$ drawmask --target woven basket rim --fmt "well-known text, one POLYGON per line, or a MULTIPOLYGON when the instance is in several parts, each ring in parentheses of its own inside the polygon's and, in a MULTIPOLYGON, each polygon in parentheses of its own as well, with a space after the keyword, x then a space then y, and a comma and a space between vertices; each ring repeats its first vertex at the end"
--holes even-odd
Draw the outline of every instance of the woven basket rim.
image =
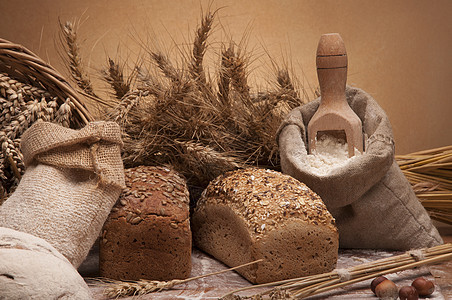
POLYGON ((22 45, 14 43, 0 37, 0 72, 6 73, 12 78, 30 82, 33 86, 37 85, 47 90, 59 98, 60 101, 65 101, 68 97, 75 106, 74 116, 77 127, 82 127, 95 119, 92 116, 76 91, 60 73, 49 64, 45 62, 37 55, 22 45))

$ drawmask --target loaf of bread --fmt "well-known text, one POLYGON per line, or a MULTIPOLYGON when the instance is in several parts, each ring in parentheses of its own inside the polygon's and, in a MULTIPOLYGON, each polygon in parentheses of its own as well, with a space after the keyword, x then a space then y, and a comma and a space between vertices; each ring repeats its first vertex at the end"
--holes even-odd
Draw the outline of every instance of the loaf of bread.
POLYGON ((195 246, 231 267, 264 258, 262 262, 236 270, 252 283, 264 283, 331 271, 336 265, 338 253, 338 235, 334 219, 318 196, 304 184, 289 176, 275 171, 254 168, 229 172, 212 181, 203 193, 193 214, 192 225, 195 246))
POLYGON ((59 252, 45 240, 27 233, 21 232, 8 228, 0 227, 0 299, 16 300, 21 299, 53 299, 90 300, 92 297, 88 286, 72 264, 59 252))
POLYGON ((137 280, 141 279, 160 280, 183 279, 189 277, 191 270, 191 262, 192 238, 189 217, 189 195, 185 181, 175 171, 161 167, 141 166, 125 170, 127 189, 123 192, 104 225, 100 245, 100 275, 108 278, 126 280, 137 280))

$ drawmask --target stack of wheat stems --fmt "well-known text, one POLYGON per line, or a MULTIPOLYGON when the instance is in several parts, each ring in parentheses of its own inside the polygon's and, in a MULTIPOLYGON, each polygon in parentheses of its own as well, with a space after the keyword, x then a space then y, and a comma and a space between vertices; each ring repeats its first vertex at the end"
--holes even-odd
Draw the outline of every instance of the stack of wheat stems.
POLYGON ((269 287, 274 287, 250 298, 253 299, 262 299, 266 296, 276 291, 286 291, 288 295, 294 299, 300 299, 332 290, 387 274, 403 271, 424 265, 433 264, 452 259, 452 244, 445 244, 429 248, 410 251, 404 254, 359 265, 343 270, 335 270, 331 272, 315 275, 258 285, 244 288, 233 291, 222 298, 227 299, 251 299, 248 297, 241 297, 235 294, 242 291, 256 288, 269 287))
POLYGON ((215 26, 216 12, 209 11, 202 16, 189 49, 181 49, 174 45, 180 51, 171 55, 147 45, 143 45, 145 54, 141 63, 134 63, 131 67, 119 58, 107 58, 107 65, 103 67, 102 78, 110 93, 103 99, 94 88, 84 67, 78 37, 79 25, 75 21, 61 24, 61 38, 71 75, 80 90, 102 108, 102 115, 121 124, 123 131, 123 159, 126 167, 141 165, 170 165, 186 177, 189 184, 203 188, 215 177, 229 170, 251 165, 279 169, 279 155, 275 134, 282 120, 289 111, 306 102, 305 90, 299 89, 287 66, 280 67, 273 63, 274 75, 271 86, 262 92, 251 88, 248 79, 251 56, 244 49, 243 45, 229 41, 217 44, 210 50, 209 38, 215 26), (208 61, 205 54, 209 50, 218 55, 218 60, 208 61), (213 72, 206 69, 205 64, 214 65, 213 72))
POLYGON ((410 181, 417 196, 430 215, 432 219, 452 225, 452 145, 450 146, 442 147, 413 153, 405 155, 400 155, 396 157, 399 165, 406 178, 410 181))

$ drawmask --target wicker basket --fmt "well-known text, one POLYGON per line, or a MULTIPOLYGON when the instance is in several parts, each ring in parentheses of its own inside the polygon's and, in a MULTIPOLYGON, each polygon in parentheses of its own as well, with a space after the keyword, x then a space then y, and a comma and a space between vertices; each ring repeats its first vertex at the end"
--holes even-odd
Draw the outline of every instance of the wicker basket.
POLYGON ((81 128, 94 119, 91 115, 76 92, 68 83, 62 75, 32 52, 22 46, 0 38, 0 127, 0 141, 1 145, 0 160, 0 178, 1 182, 0 193, 0 205, 17 185, 24 171, 21 153, 19 147, 21 134, 36 121, 41 120, 56 122, 71 128, 81 128))

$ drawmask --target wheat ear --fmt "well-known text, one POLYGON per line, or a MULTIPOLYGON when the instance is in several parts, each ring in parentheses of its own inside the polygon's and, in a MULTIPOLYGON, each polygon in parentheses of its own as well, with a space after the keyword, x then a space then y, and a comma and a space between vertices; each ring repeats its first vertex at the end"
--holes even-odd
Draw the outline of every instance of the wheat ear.
POLYGON ((182 284, 210 276, 218 275, 227 272, 234 270, 257 263, 263 261, 263 258, 255 261, 248 263, 235 267, 220 271, 203 275, 197 276, 182 280, 176 279, 169 281, 153 281, 149 280, 129 281, 117 281, 111 280, 106 282, 110 285, 104 290, 104 294, 108 297, 112 298, 116 298, 126 296, 138 296, 160 291, 173 288, 174 286, 182 284))
POLYGON ((202 18, 201 23, 196 32, 195 39, 193 43, 192 56, 192 60, 189 66, 189 70, 191 75, 193 79, 201 84, 206 85, 206 76, 204 72, 203 63, 204 56, 207 48, 207 39, 212 28, 212 25, 214 20, 215 12, 213 13, 208 13, 202 18))
POLYGON ((87 76, 84 70, 82 62, 82 58, 80 54, 80 48, 78 44, 77 31, 75 27, 72 22, 68 21, 65 24, 59 23, 60 25, 61 40, 63 45, 67 45, 65 47, 70 73, 79 88, 87 94, 97 98, 94 92, 91 82, 87 76))
POLYGON ((124 81, 123 69, 113 60, 110 57, 108 60, 108 66, 106 70, 104 70, 103 75, 106 82, 109 83, 114 92, 114 94, 118 100, 122 99, 129 91, 130 87, 129 83, 124 81))

